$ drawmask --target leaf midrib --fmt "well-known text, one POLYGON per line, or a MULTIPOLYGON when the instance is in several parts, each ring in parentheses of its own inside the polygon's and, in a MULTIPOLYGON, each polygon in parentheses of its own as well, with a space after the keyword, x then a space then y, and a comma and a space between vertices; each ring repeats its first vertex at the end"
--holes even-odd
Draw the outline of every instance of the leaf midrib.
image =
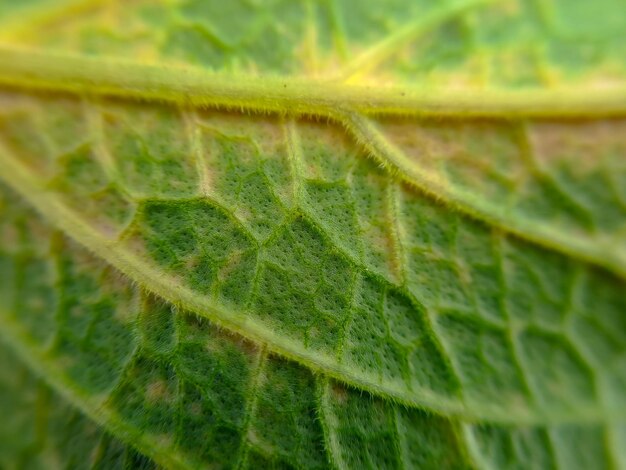
POLYGON ((93 57, 0 44, 0 84, 16 87, 67 92, 77 94, 118 97, 172 103, 201 108, 206 107, 290 115, 322 116, 341 120, 346 111, 372 115, 427 116, 443 117, 542 118, 611 117, 626 116, 626 83, 594 88, 565 86, 546 88, 506 89, 502 88, 452 89, 424 85, 416 86, 380 86, 301 77, 237 75, 210 72, 198 67, 167 66, 107 57, 93 57))

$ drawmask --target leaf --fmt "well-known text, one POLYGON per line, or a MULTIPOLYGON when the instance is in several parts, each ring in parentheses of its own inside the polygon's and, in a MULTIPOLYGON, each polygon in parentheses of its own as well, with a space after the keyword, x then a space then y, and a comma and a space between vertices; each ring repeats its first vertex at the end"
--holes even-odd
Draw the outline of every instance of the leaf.
MULTIPOLYGON (((208 321, 177 309, 143 292, 119 274, 53 230, 31 226, 23 242, 16 244, 14 254, 2 256, 3 271, 13 268, 15 279, 29 279, 12 290, 16 298, 30 300, 13 311, 2 310, 3 333, 24 358, 65 394, 72 403, 165 465, 193 468, 214 464, 258 465, 258 459, 314 468, 328 464, 327 458, 353 460, 350 444, 355 439, 365 440, 371 455, 364 457, 374 466, 399 462, 398 446, 411 449, 412 458, 427 459, 445 453, 451 467, 465 462, 454 440, 455 426, 443 418, 430 417, 417 410, 397 411, 384 401, 364 396, 324 377, 312 375, 309 370, 269 353, 267 348, 215 328, 208 321), (40 249, 47 240, 55 246, 53 259, 40 249), (333 442, 334 455, 325 455, 325 432, 333 442), (420 440, 427 432, 435 445, 425 447, 420 440), (400 434, 397 428, 405 421, 409 432, 400 434), (44 310, 46 318, 40 313, 53 302, 58 308, 44 310), (49 322, 41 329, 43 318, 49 322)), ((15 202, 3 219, 13 222, 24 215, 31 224, 38 218, 15 202)), ((101 454, 97 451, 90 456, 98 460, 101 454)))
POLYGON ((50 4, 29 22, 5 29, 0 50, 0 177, 21 196, 6 193, 2 221, 2 298, 11 299, 0 313, 0 337, 72 404, 114 436, 166 467, 209 465, 323 467, 603 467, 624 465, 624 299, 620 292, 626 275, 623 114, 625 93, 621 26, 607 0, 600 26, 574 30, 585 11, 555 3, 552 10, 520 2, 373 5, 274 2, 252 8, 235 3, 191 2, 89 5, 87 1, 50 4), (41 213, 41 219, 17 201, 21 197, 41 213), (579 55, 582 42, 596 52, 579 55))
MULTIPOLYGON (((196 468, 210 465, 323 467, 329 464, 340 467, 446 467, 453 468, 513 464, 535 466, 602 467, 613 457, 602 448, 611 431, 600 426, 565 424, 548 427, 530 426, 475 425, 395 405, 344 386, 270 353, 266 347, 216 328, 206 320, 165 303, 144 292, 119 273, 55 231, 48 228, 26 207, 5 191, 4 231, 21 226, 19 240, 0 259, 4 281, 15 279, 16 286, 3 281, 6 299, 11 291, 13 310, 4 307, 0 314, 3 337, 36 372, 43 375, 75 407, 163 465, 181 468, 196 468), (574 449, 570 447, 573 438, 581 440, 574 449)), ((111 468, 140 458, 106 435, 60 399, 46 391, 22 369, 10 369, 1 378, 7 395, 0 403, 24 426, 32 425, 23 412, 37 411, 42 415, 35 420, 45 431, 33 445, 32 431, 18 435, 25 442, 19 448, 12 440, 0 448, 0 459, 13 464, 12 453, 28 445, 38 453, 22 452, 22 458, 39 458, 48 465, 60 462, 80 462, 90 468, 111 468), (18 396, 25 404, 13 405, 18 396), (77 432, 84 436, 75 442, 77 432)), ((619 452, 618 446, 608 452, 619 452)))

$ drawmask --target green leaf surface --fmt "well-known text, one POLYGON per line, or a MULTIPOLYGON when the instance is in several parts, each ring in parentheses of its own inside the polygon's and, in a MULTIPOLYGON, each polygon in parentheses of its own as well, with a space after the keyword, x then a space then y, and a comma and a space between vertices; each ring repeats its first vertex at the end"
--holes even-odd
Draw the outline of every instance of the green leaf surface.
MULTIPOLYGON (((7 423, 10 439, 0 446, 0 460, 12 465, 55 467, 76 466, 91 468, 150 465, 118 441, 101 432, 96 423, 166 467, 191 468, 209 466, 324 468, 330 466, 344 468, 484 468, 508 466, 532 467, 603 468, 620 458, 619 427, 573 423, 548 426, 493 425, 438 416, 393 404, 346 386, 271 353, 266 345, 257 344, 218 328, 202 318, 153 297, 39 219, 9 191, 3 191, 3 234, 20 227, 11 249, 0 256, 7 307, 0 312, 3 340, 39 375, 45 378, 63 397, 56 396, 22 368, 7 369, 2 377, 3 393, 0 405, 13 420, 7 423), (15 437, 13 421, 26 429, 15 437)), ((8 362, 16 359, 3 350, 8 362)))
POLYGON ((32 371, 20 364, 20 360, 11 352, 3 346, 0 355, 4 364, 11 364, 13 367, 3 367, 0 379, 0 409, 2 413, 3 423, 0 433, 0 464, 3 469, 21 469, 25 468, 48 469, 56 468, 125 469, 153 469, 158 468, 152 461, 135 451, 132 447, 113 437, 83 415, 33 375, 32 371))
POLYGON ((0 1, 0 179, 4 181, 0 202, 0 339, 34 372, 10 371, 2 377, 0 407, 32 431, 0 448, 0 461, 12 466, 71 466, 75 458, 88 467, 111 466, 161 465, 166 467, 425 468, 620 468, 626 464, 626 299, 622 293, 626 271, 626 85, 623 59, 625 38, 618 2, 605 1, 594 24, 581 21, 588 13, 581 2, 336 2, 160 2, 40 1, 17 8, 0 1), (73 411, 47 417, 53 402, 73 411), (84 437, 73 451, 63 439, 84 437))

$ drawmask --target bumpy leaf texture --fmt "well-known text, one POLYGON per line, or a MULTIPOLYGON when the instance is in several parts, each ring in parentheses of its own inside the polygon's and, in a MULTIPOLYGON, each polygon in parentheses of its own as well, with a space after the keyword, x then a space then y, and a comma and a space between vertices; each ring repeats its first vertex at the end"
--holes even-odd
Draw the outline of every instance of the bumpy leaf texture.
POLYGON ((0 428, 0 468, 563 468, 626 468, 626 21, 623 0, 419 0, 233 1, 0 0, 0 428))

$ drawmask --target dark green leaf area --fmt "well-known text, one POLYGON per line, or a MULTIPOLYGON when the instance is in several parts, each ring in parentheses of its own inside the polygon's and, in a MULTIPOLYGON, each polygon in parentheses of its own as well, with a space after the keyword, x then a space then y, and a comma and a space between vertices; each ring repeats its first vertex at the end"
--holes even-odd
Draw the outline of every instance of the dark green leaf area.
POLYGON ((80 470, 101 470, 158 469, 157 465, 148 458, 140 454, 127 444, 113 437, 101 427, 82 414, 34 375, 31 371, 20 365, 20 360, 2 344, 0 348, 0 361, 3 365, 0 371, 0 414, 4 423, 0 427, 0 467, 4 469, 33 469, 68 468, 80 470))

